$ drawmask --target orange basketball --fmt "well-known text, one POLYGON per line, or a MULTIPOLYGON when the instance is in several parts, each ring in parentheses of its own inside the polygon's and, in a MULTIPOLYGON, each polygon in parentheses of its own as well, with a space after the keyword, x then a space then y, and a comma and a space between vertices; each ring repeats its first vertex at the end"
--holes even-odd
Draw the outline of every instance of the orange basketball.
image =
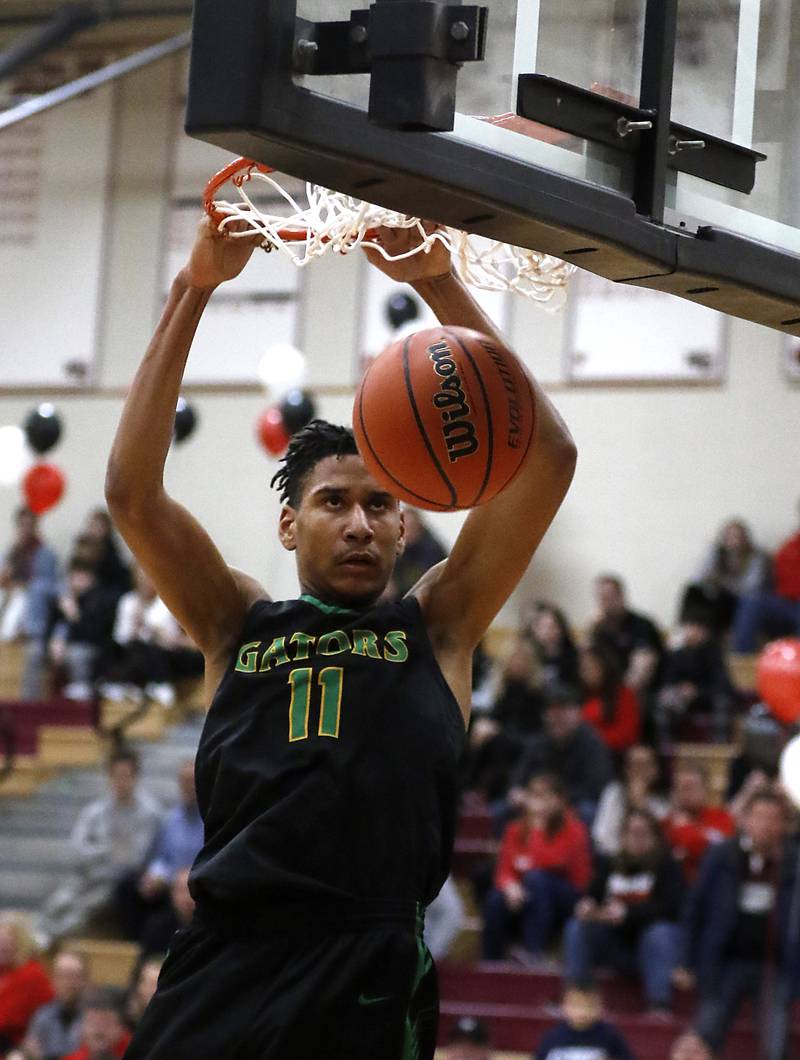
POLYGON ((535 416, 534 394, 523 367, 512 352, 478 332, 466 328, 446 325, 416 332, 388 346, 369 367, 357 389, 353 415, 355 437, 361 456, 372 475, 393 495, 415 507, 444 511, 470 508, 489 500, 509 484, 521 466, 532 440, 535 416))

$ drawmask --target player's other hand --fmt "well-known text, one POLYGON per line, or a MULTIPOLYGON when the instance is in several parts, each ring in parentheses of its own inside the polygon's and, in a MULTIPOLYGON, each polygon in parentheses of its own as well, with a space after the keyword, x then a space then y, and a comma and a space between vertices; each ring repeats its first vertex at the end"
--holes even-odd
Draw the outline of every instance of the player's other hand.
MULTIPOLYGON (((451 274, 452 266, 450 248, 437 238, 432 244, 428 252, 420 251, 399 260, 387 260, 378 249, 365 249, 365 253, 370 263, 394 280, 411 284, 427 280, 437 279, 451 274)), ((417 227, 405 228, 395 228, 381 227, 375 241, 380 243, 386 253, 395 258, 420 245, 421 237, 417 227)), ((438 230, 442 227, 425 221, 424 228, 429 234, 438 230)))
MULTIPOLYGON (((234 238, 230 235, 220 233, 211 218, 204 216, 198 227, 196 238, 187 264, 182 272, 183 279, 191 287, 207 290, 213 289, 222 283, 235 277, 244 269, 254 250, 263 241, 260 236, 234 238)), ((246 225, 238 220, 230 226, 229 231, 245 230, 246 225)))

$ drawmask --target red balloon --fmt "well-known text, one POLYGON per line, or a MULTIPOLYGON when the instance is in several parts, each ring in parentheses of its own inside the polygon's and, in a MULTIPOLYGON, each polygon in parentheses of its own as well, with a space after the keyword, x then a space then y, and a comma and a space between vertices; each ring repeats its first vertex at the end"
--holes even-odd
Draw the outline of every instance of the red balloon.
POLYGON ((767 644, 759 656, 757 672, 757 684, 759 694, 778 719, 789 724, 800 721, 800 638, 785 638, 767 644))
POLYGON ((257 434, 262 445, 271 455, 280 456, 286 449, 290 439, 290 435, 285 426, 281 411, 276 407, 271 407, 263 412, 259 417, 257 423, 257 434))
POLYGON ((47 463, 38 463, 27 472, 23 480, 22 486, 27 505, 34 514, 42 514, 55 506, 63 495, 65 488, 65 477, 57 466, 47 463))

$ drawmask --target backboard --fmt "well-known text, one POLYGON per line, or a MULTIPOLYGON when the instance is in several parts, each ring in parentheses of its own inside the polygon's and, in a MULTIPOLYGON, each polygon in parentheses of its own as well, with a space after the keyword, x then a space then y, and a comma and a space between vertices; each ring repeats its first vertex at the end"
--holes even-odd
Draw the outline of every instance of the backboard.
POLYGON ((301 178, 395 209, 546 252, 615 281, 657 289, 800 336, 800 0, 581 0, 493 0, 488 8, 421 0, 377 0, 356 10, 350 0, 196 0, 187 119, 188 133, 301 178), (448 123, 447 102, 455 87, 455 111, 448 123), (436 15, 446 28, 431 28, 436 15))

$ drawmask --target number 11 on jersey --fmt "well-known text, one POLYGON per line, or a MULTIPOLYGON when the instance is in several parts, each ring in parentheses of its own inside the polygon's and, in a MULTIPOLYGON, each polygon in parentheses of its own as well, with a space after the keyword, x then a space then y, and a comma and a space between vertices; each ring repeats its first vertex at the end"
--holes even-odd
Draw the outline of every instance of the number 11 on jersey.
MULTIPOLYGON (((293 669, 288 676, 288 682, 291 687, 291 695, 289 707, 289 741, 294 742, 308 738, 309 719, 311 700, 313 668, 309 667, 293 669)), ((343 671, 342 667, 326 667, 319 672, 317 682, 321 689, 321 699, 318 735, 338 738, 342 695, 343 671)))

